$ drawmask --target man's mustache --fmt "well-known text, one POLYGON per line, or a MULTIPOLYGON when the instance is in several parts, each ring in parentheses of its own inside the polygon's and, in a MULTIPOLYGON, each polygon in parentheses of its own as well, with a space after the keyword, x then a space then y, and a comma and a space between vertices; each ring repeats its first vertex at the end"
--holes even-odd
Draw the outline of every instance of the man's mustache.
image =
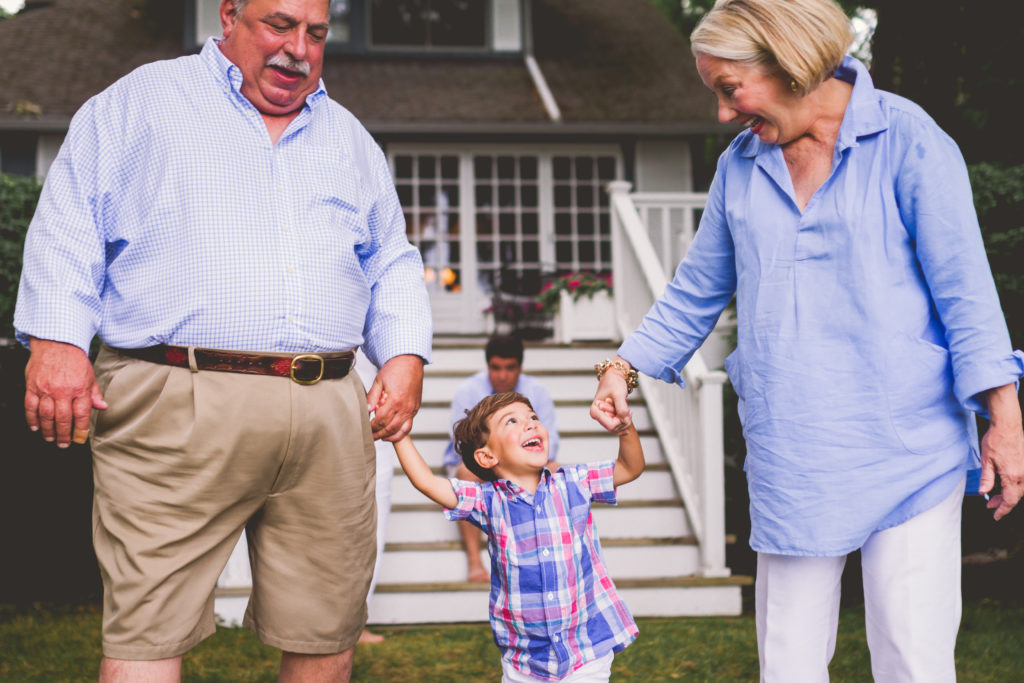
POLYGON ((290 71, 300 73, 305 76, 309 76, 311 68, 308 62, 304 60, 296 60, 283 53, 278 53, 267 59, 266 65, 281 68, 290 71))

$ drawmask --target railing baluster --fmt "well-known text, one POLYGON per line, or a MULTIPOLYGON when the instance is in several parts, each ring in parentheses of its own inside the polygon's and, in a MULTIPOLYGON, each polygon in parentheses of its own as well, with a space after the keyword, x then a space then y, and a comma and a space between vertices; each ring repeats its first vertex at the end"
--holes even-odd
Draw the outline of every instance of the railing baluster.
MULTIPOLYGON (((726 380, 725 372, 708 370, 699 349, 683 370, 686 389, 641 376, 641 389, 683 502, 701 553, 701 573, 706 576, 728 576, 729 570, 725 564, 724 493, 722 414, 722 385, 726 380)), ((695 193, 639 193, 630 195, 631 183, 615 180, 607 186, 611 199, 615 311, 621 334, 625 337, 640 324, 643 316, 663 290, 694 235, 694 212, 704 207, 706 195, 695 193)))

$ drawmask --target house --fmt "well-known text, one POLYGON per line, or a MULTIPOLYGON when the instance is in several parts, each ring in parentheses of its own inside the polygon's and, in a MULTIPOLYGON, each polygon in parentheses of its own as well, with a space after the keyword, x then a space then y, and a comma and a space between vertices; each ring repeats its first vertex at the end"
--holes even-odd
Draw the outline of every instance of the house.
MULTIPOLYGON (((436 334, 480 335, 494 323, 484 312, 502 290, 537 287, 542 278, 584 269, 616 278, 613 316, 618 333, 632 329, 664 286, 693 233, 694 216, 703 205, 702 189, 713 171, 703 152, 707 135, 729 132, 716 121, 714 103, 696 73, 687 42, 648 0, 331 0, 331 31, 323 75, 328 92, 361 120, 385 149, 406 216, 408 238, 422 251, 436 334)), ((750 582, 725 567, 724 488, 722 477, 722 372, 708 369, 700 353, 686 368, 687 390, 643 378, 641 406, 635 410, 649 464, 643 479, 616 510, 598 513, 616 581, 637 616, 739 613, 740 586, 750 582)), ((24 11, 0 24, 0 171, 44 176, 59 149, 73 114, 88 98, 141 64, 197 52, 210 36, 219 35, 218 0, 27 0, 24 11)), ((477 619, 486 614, 486 586, 461 582, 456 532, 396 473, 384 573, 370 612, 374 623, 477 619)), ((530 357, 530 370, 555 376, 564 435, 560 463, 587 460, 605 436, 585 414, 593 388, 593 361, 611 350, 601 346, 547 348, 530 357)), ((447 404, 457 384, 479 363, 479 349, 468 352, 457 343, 435 349, 415 434, 436 467, 447 439, 447 404)), ((248 576, 222 586, 218 599, 245 604, 248 576)))
MULTIPOLYGON (((607 275, 612 269, 609 205, 603 186, 613 179, 627 179, 639 192, 692 190, 711 174, 702 152, 705 135, 726 130, 716 121, 713 101, 698 79, 687 42, 649 0, 331 0, 331 32, 323 77, 330 95, 354 112, 385 148, 406 213, 409 238, 423 253, 437 333, 480 334, 490 324, 481 312, 491 304, 493 292, 511 282, 539 284, 540 276, 584 269, 607 275)), ((218 0, 28 0, 22 13, 0 23, 0 52, 5 66, 0 96, 0 171, 44 176, 62 141, 72 116, 85 100, 140 64, 198 51, 208 36, 219 35, 218 0)))

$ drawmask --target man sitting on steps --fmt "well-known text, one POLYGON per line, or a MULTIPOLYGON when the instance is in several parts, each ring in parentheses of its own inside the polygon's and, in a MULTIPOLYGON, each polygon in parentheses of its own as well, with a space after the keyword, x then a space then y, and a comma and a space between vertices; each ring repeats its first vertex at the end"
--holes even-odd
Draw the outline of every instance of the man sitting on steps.
MULTIPOLYGON (((452 402, 449 434, 456 422, 465 417, 467 411, 477 404, 481 399, 491 394, 514 391, 524 395, 529 399, 539 419, 548 429, 550 446, 548 468, 555 472, 558 466, 556 462, 559 438, 554 404, 547 389, 535 378, 522 372, 523 344, 519 338, 511 336, 494 336, 488 342, 485 348, 487 368, 478 372, 465 381, 456 393, 452 402)), ((463 545, 467 555, 468 581, 483 582, 490 578, 481 560, 481 531, 466 521, 459 521, 458 526, 463 545)), ((480 481, 464 465, 455 450, 453 442, 449 441, 444 456, 444 462, 447 476, 470 481, 480 481)))

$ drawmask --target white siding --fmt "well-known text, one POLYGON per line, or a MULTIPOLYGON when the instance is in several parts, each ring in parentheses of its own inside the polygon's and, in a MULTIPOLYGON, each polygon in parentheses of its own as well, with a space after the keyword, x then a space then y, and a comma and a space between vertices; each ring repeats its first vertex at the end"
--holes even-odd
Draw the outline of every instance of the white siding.
POLYGON ((636 148, 636 192, 679 192, 692 190, 693 185, 689 143, 685 140, 650 139, 638 141, 636 148))

